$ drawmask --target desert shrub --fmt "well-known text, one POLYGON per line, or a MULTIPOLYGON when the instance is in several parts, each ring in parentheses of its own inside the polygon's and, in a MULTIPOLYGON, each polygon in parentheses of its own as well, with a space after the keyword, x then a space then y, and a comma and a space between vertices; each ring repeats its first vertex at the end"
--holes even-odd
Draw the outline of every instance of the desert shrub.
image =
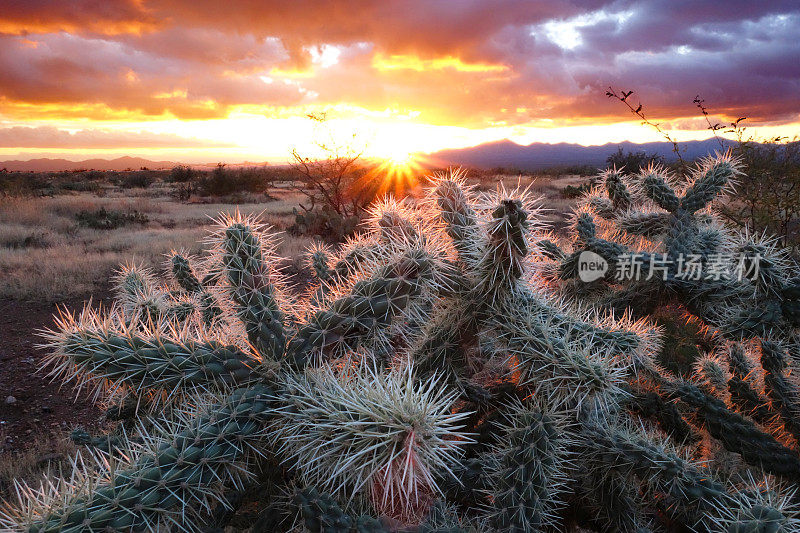
POLYGON ((361 217, 353 216, 345 217, 333 211, 329 206, 325 205, 320 210, 302 212, 294 209, 295 220, 288 231, 295 235, 307 235, 318 236, 330 241, 341 242, 347 237, 352 236, 361 221, 361 217))
POLYGON ((172 168, 165 181, 171 182, 176 184, 172 194, 176 199, 185 201, 191 198, 191 196, 197 192, 198 188, 196 181, 198 177, 198 172, 189 166, 180 165, 172 168))
POLYGON ((104 181, 106 178, 106 173, 101 171, 93 170, 82 172, 80 174, 82 180, 87 181, 104 181))
POLYGON ((310 157, 302 154, 295 149, 292 150, 290 166, 294 177, 294 190, 305 196, 305 202, 300 204, 302 211, 311 212, 326 207, 345 219, 352 217, 363 217, 367 208, 381 193, 383 180, 387 177, 379 173, 379 169, 364 164, 361 159, 364 147, 355 142, 355 133, 352 140, 344 143, 336 141, 329 130, 325 114, 312 114, 308 117, 315 121, 321 130, 315 143, 323 155, 319 157, 310 157))
POLYGON ((579 198, 591 190, 592 186, 591 183, 583 183, 576 187, 577 186, 568 185, 561 190, 561 194, 562 198, 569 199, 579 198))
POLYGON ((46 174, 33 172, 16 172, 0 171, 0 195, 5 196, 36 196, 54 193, 54 187, 52 182, 46 174))
POLYGON ((155 182, 155 177, 150 171, 144 170, 133 171, 122 173, 119 178, 118 184, 125 189, 138 188, 147 188, 155 182))
MULTIPOLYGON (((590 176, 595 176, 599 170, 597 166, 588 164, 584 164, 580 165, 555 165, 544 169, 536 170, 537 175, 558 177, 559 176, 567 175, 590 176)), ((524 174, 524 172, 519 172, 519 174, 524 174)))
POLYGON ((198 183, 199 193, 204 196, 225 196, 240 193, 262 193, 266 191, 269 185, 275 178, 274 174, 264 167, 251 167, 231 169, 220 162, 215 169, 201 178, 198 183))
POLYGON ((101 190, 101 185, 96 181, 91 180, 77 179, 73 177, 68 179, 58 181, 56 186, 60 189, 65 191, 84 192, 96 192, 101 190))
POLYGON ((4 236, 1 242, 2 246, 14 249, 39 248, 43 248, 50 245, 50 240, 48 235, 44 232, 35 231, 37 232, 26 232, 26 234, 21 234, 10 236, 4 236))
POLYGON ((173 167, 170 171, 167 181, 177 183, 184 183, 192 181, 196 177, 197 173, 193 168, 187 165, 180 165, 173 167))
POLYGON ((132 224, 146 224, 150 221, 146 214, 140 212, 135 210, 127 213, 111 210, 107 210, 103 207, 94 211, 89 211, 83 210, 76 214, 76 220, 80 225, 95 229, 110 230, 132 224))
POLYGON ((651 165, 665 165, 666 162, 663 156, 656 154, 648 154, 643 151, 627 152, 620 146, 617 151, 608 156, 606 160, 606 164, 608 168, 624 169, 629 172, 636 172, 651 165))
POLYGON ((754 139, 745 139, 740 137, 733 150, 734 155, 740 160, 747 179, 738 181, 730 201, 721 207, 723 215, 738 226, 757 233, 766 233, 776 235, 784 246, 793 248, 796 253, 800 246, 800 141, 789 141, 777 139, 766 142, 758 142, 754 139))

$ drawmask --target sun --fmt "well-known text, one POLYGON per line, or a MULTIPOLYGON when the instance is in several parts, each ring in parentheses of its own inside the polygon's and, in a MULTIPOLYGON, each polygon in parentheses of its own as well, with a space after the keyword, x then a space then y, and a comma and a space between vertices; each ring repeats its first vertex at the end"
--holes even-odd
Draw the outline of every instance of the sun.
POLYGON ((379 183, 377 194, 382 195, 390 194, 399 197, 403 196, 411 189, 416 187, 424 170, 420 154, 408 151, 396 150, 381 157, 374 158, 376 164, 365 177, 367 181, 379 183))
POLYGON ((384 158, 385 163, 391 166, 399 167, 412 165, 415 161, 414 153, 407 151, 396 151, 396 152, 387 154, 384 158))

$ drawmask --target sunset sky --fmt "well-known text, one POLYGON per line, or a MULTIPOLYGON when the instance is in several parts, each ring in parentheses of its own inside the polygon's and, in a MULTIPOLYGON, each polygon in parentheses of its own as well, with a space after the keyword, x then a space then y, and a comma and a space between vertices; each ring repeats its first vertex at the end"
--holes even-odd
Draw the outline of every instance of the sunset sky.
POLYGON ((709 136, 692 100, 698 93, 722 122, 746 115, 748 125, 763 136, 800 134, 800 8, 797 1, 516 1, 355 1, 349 2, 177 0, 0 0, 0 159, 115 157, 125 155, 190 162, 283 161, 293 147, 308 154, 319 131, 306 114, 326 111, 331 130, 344 137, 355 134, 370 156, 391 157, 410 152, 467 146, 507 138, 517 142, 573 142, 587 145, 628 140, 643 142, 660 139, 654 131, 640 125, 622 104, 604 96, 606 86, 635 90, 654 119, 663 122, 679 140, 709 136))

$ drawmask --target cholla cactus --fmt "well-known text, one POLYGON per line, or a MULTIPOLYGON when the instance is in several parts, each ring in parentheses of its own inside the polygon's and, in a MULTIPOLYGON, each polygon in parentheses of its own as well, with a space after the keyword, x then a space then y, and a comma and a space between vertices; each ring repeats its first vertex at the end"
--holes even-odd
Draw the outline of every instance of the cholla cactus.
POLYGON ((537 531, 558 525, 558 511, 564 506, 563 497, 568 479, 568 470, 572 468, 568 460, 573 443, 564 414, 516 403, 509 411, 509 420, 499 433, 495 447, 485 458, 491 469, 487 483, 491 504, 489 523, 499 531, 537 531))
POLYGON ((583 252, 599 254, 610 267, 601 281, 585 284, 569 281, 560 283, 565 290, 581 297, 590 288, 593 303, 620 311, 630 308, 641 314, 647 314, 660 304, 677 301, 729 338, 742 339, 770 335, 789 338, 796 334, 799 285, 797 269, 772 240, 730 230, 714 215, 714 202, 734 186, 740 172, 736 161, 727 154, 702 161, 684 183, 656 165, 643 169, 638 176, 627 176, 615 169, 600 176, 603 184, 588 195, 576 213, 570 254, 561 249, 551 240, 544 240, 540 245, 545 255, 555 262, 551 269, 563 280, 575 280, 579 277, 578 263, 583 252))
POLYGON ((467 414, 450 412, 457 394, 440 387, 434 378, 423 385, 415 384, 411 365, 387 373, 380 373, 362 364, 353 368, 346 367, 337 374, 329 367, 308 371, 301 377, 291 377, 285 384, 286 406, 280 410, 275 425, 275 436, 280 454, 298 469, 304 482, 343 494, 346 499, 361 491, 368 491, 375 508, 406 523, 419 522, 431 500, 441 492, 434 477, 436 472, 448 472, 456 462, 460 447, 467 443, 461 422, 467 414))
POLYGON ((195 311, 195 304, 193 300, 177 297, 171 297, 165 289, 158 286, 152 271, 141 266, 131 265, 126 265, 121 267, 116 276, 115 285, 117 300, 132 324, 158 324, 166 321, 183 322, 195 311))
POLYGON ((606 193, 589 198, 574 218, 575 248, 564 252, 553 240, 538 255, 530 252, 543 233, 534 199, 522 190, 476 195, 460 172, 437 175, 423 201, 402 203, 387 199, 372 208, 365 232, 334 252, 315 246, 310 257, 319 285, 302 298, 286 287, 269 228, 239 214, 221 216, 208 242, 210 253, 199 260, 177 252, 169 257, 173 291, 138 266, 125 268, 119 276, 119 303, 108 310, 63 317, 46 339, 52 376, 94 387, 99 400, 118 403, 112 410, 139 412, 141 424, 106 438, 75 434, 89 444, 114 441, 107 454, 98 449, 78 456, 64 476, 47 479, 39 489, 18 483, 19 501, 0 508, 0 528, 27 531, 198 531, 236 505, 260 471, 271 471, 266 512, 282 519, 258 521, 266 530, 355 531, 536 531, 564 528, 567 522, 628 532, 677 525, 704 531, 798 531, 793 483, 800 477, 797 449, 797 390, 792 369, 800 349, 792 326, 796 276, 788 259, 762 241, 744 239, 743 246, 762 246, 763 281, 685 283, 674 278, 649 283, 605 278, 581 292, 571 282, 581 250, 606 257, 627 249, 646 259, 656 253, 697 252, 704 257, 734 242, 706 206, 736 176, 736 166, 726 158, 704 164, 690 185, 682 186, 653 168, 636 180, 615 170, 603 175, 606 193), (757 309, 776 316, 766 327, 775 335, 742 346, 726 344, 698 363, 696 383, 670 374, 658 365, 661 330, 638 308, 620 314, 608 310, 622 303, 678 299, 686 295, 685 307, 734 336, 734 330, 752 332, 757 309), (717 469, 696 462, 709 441, 739 459, 717 469), (746 321, 731 314, 748 296, 764 308, 740 306, 746 321), (183 315, 173 308, 190 303, 183 315))

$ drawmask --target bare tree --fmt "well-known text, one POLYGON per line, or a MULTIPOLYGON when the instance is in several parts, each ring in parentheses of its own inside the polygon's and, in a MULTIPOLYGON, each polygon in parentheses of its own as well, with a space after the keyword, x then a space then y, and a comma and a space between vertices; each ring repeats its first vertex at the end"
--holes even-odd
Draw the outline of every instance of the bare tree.
POLYGON ((366 175, 366 170, 360 161, 364 150, 355 134, 344 143, 335 138, 328 125, 326 112, 306 115, 319 126, 320 134, 315 143, 322 153, 322 157, 316 158, 303 155, 294 147, 291 153, 291 166, 298 178, 293 188, 303 194, 307 200, 306 205, 299 205, 306 212, 311 211, 317 207, 327 206, 343 217, 359 216, 374 198, 374 186, 361 179, 366 175))

